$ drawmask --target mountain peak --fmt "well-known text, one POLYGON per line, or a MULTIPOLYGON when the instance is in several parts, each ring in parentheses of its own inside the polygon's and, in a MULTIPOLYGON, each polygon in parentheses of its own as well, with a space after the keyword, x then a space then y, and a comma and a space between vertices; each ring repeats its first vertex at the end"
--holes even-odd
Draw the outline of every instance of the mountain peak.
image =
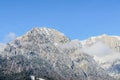
POLYGON ((106 34, 102 34, 103 37, 109 36, 106 34))
POLYGON ((36 27, 31 30, 27 32, 29 33, 27 34, 35 33, 33 32, 40 34, 51 35, 55 34, 64 36, 64 34, 56 30, 51 28, 44 27, 38 28, 40 27, 36 27))
POLYGON ((15 40, 11 42, 13 46, 14 45, 16 45, 14 44, 19 42, 19 44, 23 45, 27 43, 36 44, 36 45, 50 43, 50 44, 54 44, 63 43, 61 44, 65 43, 70 42, 70 39, 62 33, 56 30, 51 28, 47 28, 43 27, 43 28, 36 27, 34 28, 29 31, 24 35, 20 37, 19 37, 15 40))
POLYGON ((54 29, 46 28, 47 27, 38 28, 40 27, 36 27, 32 29, 31 32, 35 31, 38 32, 44 32, 48 34, 50 34, 48 33, 54 29))

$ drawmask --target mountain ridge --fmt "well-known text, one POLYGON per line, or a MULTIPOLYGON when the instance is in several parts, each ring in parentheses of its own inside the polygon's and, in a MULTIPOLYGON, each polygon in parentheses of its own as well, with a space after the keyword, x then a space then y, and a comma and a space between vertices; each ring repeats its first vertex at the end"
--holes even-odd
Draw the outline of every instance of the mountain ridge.
MULTIPOLYGON (((89 54, 87 54, 80 49, 82 49, 81 42, 80 44, 79 40, 71 40, 62 33, 56 30, 47 28, 33 28, 33 29, 29 31, 24 35, 18 38, 6 45, 6 46, 2 52, 0 52, 0 58, 2 62, 0 63, 1 69, 1 74, 5 74, 1 76, 0 76, 0 79, 3 78, 2 76, 7 75, 8 75, 15 80, 20 80, 24 77, 22 76, 18 77, 12 76, 13 74, 16 75, 21 75, 21 73, 24 73, 24 76, 30 77, 32 75, 43 78, 47 80, 51 79, 54 80, 98 80, 114 80, 114 78, 113 78, 107 74, 107 72, 102 69, 89 54)), ((10 79, 5 79, 8 80, 10 79)))
POLYGON ((118 80, 120 79, 119 74, 120 76, 120 73, 118 73, 120 70, 119 71, 120 64, 120 60, 119 62, 120 56, 119 58, 120 54, 120 36, 114 36, 106 35, 102 35, 100 36, 96 36, 91 38, 85 39, 87 40, 81 41, 81 42, 84 52, 86 52, 91 55, 93 55, 95 60, 99 63, 101 67, 105 69, 110 75, 116 77, 114 78, 118 78, 118 80))

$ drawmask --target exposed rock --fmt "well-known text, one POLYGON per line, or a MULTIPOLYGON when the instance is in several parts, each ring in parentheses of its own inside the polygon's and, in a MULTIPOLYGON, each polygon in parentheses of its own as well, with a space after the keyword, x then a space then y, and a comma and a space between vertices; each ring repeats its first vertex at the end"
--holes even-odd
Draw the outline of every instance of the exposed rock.
MULTIPOLYGON (((39 78, 42 78, 46 80, 115 80, 111 77, 98 65, 97 64, 90 55, 87 54, 82 52, 80 49, 81 49, 81 45, 79 41, 72 41, 63 34, 56 30, 47 28, 35 28, 33 29, 23 36, 20 37, 8 44, 7 45, 1 53, 1 60, 0 65, 1 73, 5 75, 9 75, 13 77, 13 79, 3 79, 6 80, 20 80, 23 78, 15 78, 14 76, 18 74, 23 73, 27 76, 25 77, 33 75, 39 78)), ((4 78, 2 77, 0 77, 0 78, 4 78)))

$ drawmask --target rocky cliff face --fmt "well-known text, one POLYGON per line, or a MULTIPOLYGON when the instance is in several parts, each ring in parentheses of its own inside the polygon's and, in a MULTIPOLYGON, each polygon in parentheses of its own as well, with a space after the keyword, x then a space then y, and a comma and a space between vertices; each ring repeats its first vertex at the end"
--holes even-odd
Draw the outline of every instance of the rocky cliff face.
POLYGON ((115 80, 107 74, 93 59, 93 57, 81 51, 81 44, 78 40, 74 40, 72 41, 63 34, 56 30, 47 28, 34 28, 23 36, 19 37, 15 40, 8 44, 6 46, 3 51, 0 52, 0 60, 1 58, 0 67, 0 79, 9 80, 29 80, 30 76, 32 75, 42 78, 46 80, 115 80))

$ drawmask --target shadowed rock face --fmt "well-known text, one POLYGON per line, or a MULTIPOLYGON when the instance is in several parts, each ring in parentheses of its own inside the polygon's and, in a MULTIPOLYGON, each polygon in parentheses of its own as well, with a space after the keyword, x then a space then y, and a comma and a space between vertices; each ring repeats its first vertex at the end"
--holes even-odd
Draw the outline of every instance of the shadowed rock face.
POLYGON ((3 80, 28 80, 29 80, 29 76, 32 75, 36 76, 37 77, 43 78, 47 80, 115 80, 107 74, 102 68, 100 68, 92 58, 92 57, 82 52, 81 51, 81 45, 79 41, 72 41, 63 34, 56 30, 47 28, 35 28, 33 29, 25 34, 25 35, 20 37, 8 44, 6 46, 2 52, 1 53, 0 60, 1 58, 0 67, 0 71, 3 76, 0 76, 0 78, 3 78, 7 76, 11 77, 8 79, 7 78, 3 80), (25 77, 27 79, 22 79, 25 77))

